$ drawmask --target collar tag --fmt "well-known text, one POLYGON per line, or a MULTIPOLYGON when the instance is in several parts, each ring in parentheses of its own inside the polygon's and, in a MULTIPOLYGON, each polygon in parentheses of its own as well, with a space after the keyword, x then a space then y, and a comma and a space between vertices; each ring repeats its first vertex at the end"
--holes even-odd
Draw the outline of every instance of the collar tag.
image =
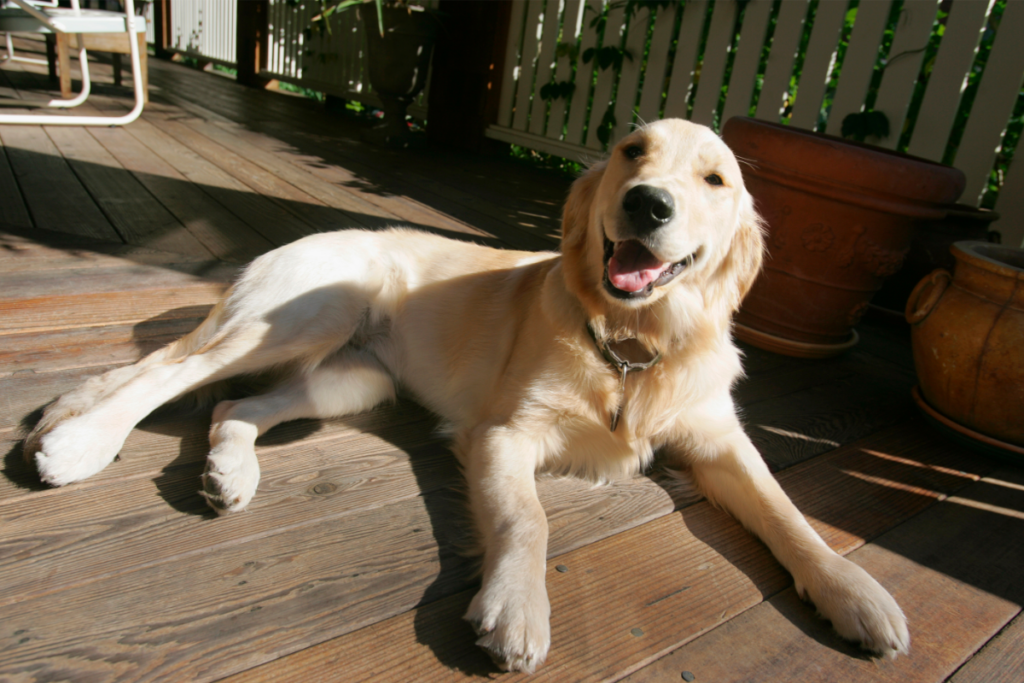
POLYGON ((610 431, 615 432, 624 409, 626 401, 625 385, 628 374, 645 370, 657 364, 662 359, 661 351, 651 351, 635 338, 630 338, 608 342, 599 340, 591 324, 588 322, 587 327, 588 333, 605 360, 620 374, 619 393, 621 397, 618 407, 611 415, 610 422, 610 431))

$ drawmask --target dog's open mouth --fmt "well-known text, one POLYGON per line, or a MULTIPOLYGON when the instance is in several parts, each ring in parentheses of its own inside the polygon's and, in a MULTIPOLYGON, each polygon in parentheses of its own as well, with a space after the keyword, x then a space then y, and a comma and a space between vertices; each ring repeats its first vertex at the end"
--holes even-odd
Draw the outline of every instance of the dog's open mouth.
POLYGON ((696 256, 696 252, 675 263, 662 262, 638 240, 632 239, 615 243, 605 238, 604 262, 605 267, 603 284, 608 292, 617 298, 628 299, 641 299, 650 296, 654 289, 670 282, 684 270, 692 264, 696 256))

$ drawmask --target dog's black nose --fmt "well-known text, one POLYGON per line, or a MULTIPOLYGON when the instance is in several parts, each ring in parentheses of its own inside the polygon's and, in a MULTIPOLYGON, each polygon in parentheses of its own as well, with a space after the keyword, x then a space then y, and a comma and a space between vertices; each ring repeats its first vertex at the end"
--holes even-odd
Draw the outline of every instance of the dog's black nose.
POLYGON ((640 235, 650 232, 670 221, 674 213, 674 202, 671 196, 666 190, 647 185, 636 185, 625 194, 623 201, 623 208, 634 230, 640 235))

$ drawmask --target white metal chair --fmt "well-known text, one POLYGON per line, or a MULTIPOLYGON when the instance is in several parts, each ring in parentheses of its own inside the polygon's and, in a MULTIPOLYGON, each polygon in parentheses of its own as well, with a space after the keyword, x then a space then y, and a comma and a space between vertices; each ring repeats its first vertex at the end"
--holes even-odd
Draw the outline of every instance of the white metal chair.
MULTIPOLYGON (((5 32, 6 50, 6 54, 0 54, 0 63, 7 61, 44 65, 49 65, 48 60, 40 59, 29 57, 20 57, 15 54, 12 38, 10 33, 5 32)), ((58 7, 58 0, 30 0, 30 4, 36 7, 58 7)), ((4 3, 0 2, 0 10, 4 3)))
POLYGON ((135 15, 134 0, 124 0, 124 13, 101 10, 80 9, 78 0, 72 0, 72 8, 35 7, 24 0, 11 0, 19 7, 0 9, 0 32, 13 33, 35 33, 78 34, 78 53, 81 66, 82 92, 72 99, 54 99, 40 104, 47 107, 71 108, 80 105, 88 98, 91 87, 87 55, 81 33, 127 33, 129 37, 135 104, 130 112, 122 116, 61 116, 42 114, 0 114, 0 124, 61 125, 124 125, 133 121, 141 114, 145 100, 145 90, 142 78, 138 40, 133 39, 137 33, 145 32, 145 22, 135 15))

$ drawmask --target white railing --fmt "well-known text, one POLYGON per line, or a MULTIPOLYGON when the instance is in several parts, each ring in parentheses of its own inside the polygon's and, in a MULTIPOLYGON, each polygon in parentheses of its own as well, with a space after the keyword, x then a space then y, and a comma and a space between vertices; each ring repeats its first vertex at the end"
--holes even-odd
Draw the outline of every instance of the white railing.
POLYGON ((173 0, 170 15, 171 30, 170 36, 172 43, 166 47, 176 52, 203 60, 216 62, 230 66, 236 64, 236 12, 237 4, 236 0, 173 0))
MULTIPOLYGON (((268 0, 268 34, 267 67, 260 72, 262 76, 373 106, 380 106, 380 100, 372 91, 365 66, 366 48, 359 12, 374 12, 372 5, 333 14, 330 32, 315 30, 310 20, 322 11, 320 0, 268 0)), ((172 50, 200 59, 230 65, 236 64, 236 0, 171 0, 172 50)), ((420 118, 426 118, 428 86, 409 108, 409 113, 420 118)), ((438 0, 427 0, 425 6, 436 7, 438 0)))
MULTIPOLYGON (((715 127, 733 115, 747 115, 838 135, 846 115, 863 111, 893 2, 882 0, 860 0, 837 84, 828 86, 850 3, 844 0, 818 0, 812 24, 807 21, 811 0, 782 0, 773 16, 773 0, 751 0, 746 4, 737 42, 734 38, 740 6, 735 0, 688 0, 659 9, 650 4, 628 18, 623 3, 604 0, 531 0, 514 3, 503 77, 498 122, 486 131, 489 137, 576 160, 598 159, 606 146, 601 138, 616 140, 638 122, 677 116, 715 127), (596 58, 583 62, 588 50, 608 46, 625 48, 634 58, 623 60, 621 69, 598 69, 596 58), (576 84, 569 97, 546 99, 539 95, 544 84, 565 82, 576 84), (790 92, 798 46, 809 30, 799 82, 790 92), (603 41, 592 20, 606 15, 603 41), (765 69, 760 71, 762 49, 769 48, 765 69), (614 118, 614 125, 602 132, 606 116, 614 118), (825 95, 831 95, 831 108, 823 112, 825 95), (731 59, 730 82, 723 81, 731 59)), ((1024 73, 1024 1, 1008 0, 953 163, 968 176, 963 202, 977 205, 984 192, 1019 94, 1024 73)), ((995 0, 954 0, 906 150, 911 154, 934 160, 943 160, 963 91, 995 0)), ((892 133, 875 144, 894 149, 901 135, 939 5, 938 0, 895 0, 900 11, 872 109, 885 113, 892 133)), ((995 208, 1004 216, 996 225, 1009 245, 1024 242, 1024 161, 1008 172, 995 208)))
MULTIPOLYGON (((262 75, 332 95, 374 106, 380 106, 380 99, 372 92, 366 68, 366 44, 360 13, 375 12, 372 5, 337 13, 331 16, 331 32, 315 30, 310 20, 322 11, 319 0, 306 0, 291 4, 286 0, 270 0, 268 23, 268 55, 267 68, 262 75)), ((409 114, 425 119, 428 86, 409 108, 409 114)), ((438 0, 422 3, 430 7, 436 6, 438 0)))

